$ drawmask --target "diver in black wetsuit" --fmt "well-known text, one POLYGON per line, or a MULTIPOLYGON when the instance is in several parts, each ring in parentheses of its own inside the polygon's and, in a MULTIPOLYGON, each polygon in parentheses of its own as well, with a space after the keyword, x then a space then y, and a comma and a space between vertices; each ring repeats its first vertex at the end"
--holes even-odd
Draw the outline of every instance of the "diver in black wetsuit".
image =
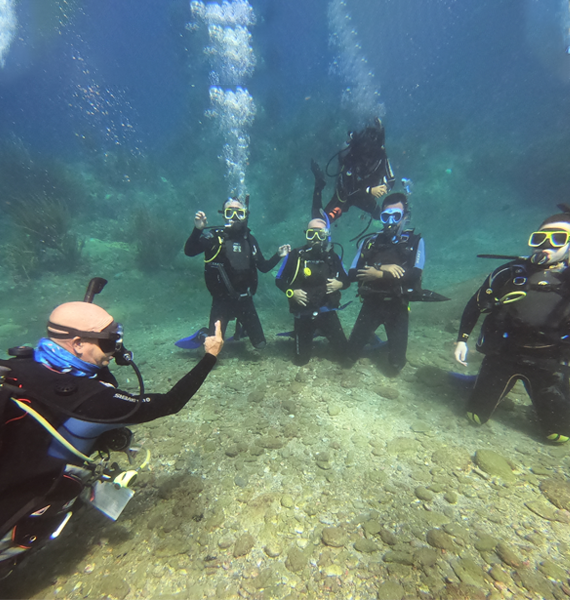
POLYGON ((109 449, 128 449, 131 432, 123 426, 146 422, 180 411, 201 386, 214 364, 223 344, 219 322, 214 337, 206 338, 204 345, 206 353, 199 363, 166 393, 136 396, 116 388, 117 382, 107 367, 114 357, 121 365, 132 361, 132 356, 122 346, 122 328, 105 310, 89 301, 64 303, 51 312, 48 324, 48 337, 41 339, 36 349, 23 347, 10 350, 14 358, 0 362, 0 580, 21 559, 57 535, 71 515, 72 506, 83 489, 97 483, 103 474, 103 464, 89 458, 95 451, 107 454, 109 449))
POLYGON ((410 215, 406 196, 401 193, 387 195, 383 202, 380 218, 384 225, 383 231, 366 237, 360 244, 357 253, 349 271, 350 281, 357 281, 359 286, 358 292, 363 302, 361 310, 349 339, 349 352, 352 360, 357 360, 364 346, 371 341, 374 332, 382 323, 385 328, 388 341, 388 375, 393 376, 397 375, 405 365, 408 335, 408 308, 410 300, 428 299, 421 297, 421 278, 425 260, 424 242, 421 235, 405 227, 410 215))
MULTIPOLYGON (((385 147, 385 130, 381 121, 378 117, 372 125, 359 132, 350 132, 347 147, 338 153, 339 169, 334 194, 324 210, 330 224, 339 218, 354 205, 378 220, 380 213, 380 208, 377 203, 377 199, 386 194, 393 188, 395 181, 385 147)), ((322 191, 326 185, 324 174, 316 162, 311 160, 311 168, 315 178, 311 218, 320 218, 322 207, 322 191)))
POLYGON ((337 311, 340 305, 341 291, 351 285, 340 258, 334 251, 330 242, 330 232, 325 221, 321 219, 314 219, 309 222, 306 232, 307 245, 291 251, 284 262, 276 278, 276 285, 286 294, 289 301, 290 311, 294 316, 295 364, 302 366, 310 361, 314 333, 319 330, 325 335, 332 345, 337 359, 342 362, 345 358, 347 341, 338 317, 337 311))
POLYGON ((205 229, 208 221, 204 212, 198 211, 195 216, 194 228, 183 249, 187 256, 196 256, 204 252, 205 274, 206 285, 213 298, 209 327, 211 332, 216 321, 220 320, 223 336, 230 320, 237 319, 236 332, 242 326, 255 349, 262 349, 266 344, 264 333, 252 299, 257 289, 257 270, 267 274, 291 250, 289 245, 280 246, 277 252, 268 260, 264 258, 257 242, 247 226, 249 209, 247 197, 245 204, 236 198, 231 198, 224 203, 223 209, 226 226, 205 229))
POLYGON ((468 419, 477 424, 483 424, 489 419, 500 402, 520 378, 533 404, 541 427, 548 440, 560 443, 570 440, 570 395, 568 363, 570 356, 570 272, 568 263, 570 244, 570 208, 564 212, 547 218, 530 238, 529 244, 534 250, 529 259, 521 258, 502 265, 489 275, 481 287, 468 302, 462 316, 455 355, 457 361, 466 366, 468 338, 482 312, 486 314, 476 348, 485 355, 467 406, 468 419))

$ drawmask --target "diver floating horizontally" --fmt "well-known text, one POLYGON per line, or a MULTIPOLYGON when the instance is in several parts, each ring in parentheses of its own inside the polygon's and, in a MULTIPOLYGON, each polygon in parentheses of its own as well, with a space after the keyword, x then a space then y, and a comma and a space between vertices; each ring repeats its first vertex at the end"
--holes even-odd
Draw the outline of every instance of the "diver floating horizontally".
POLYGON ((517 257, 493 271, 466 305, 461 320, 455 355, 457 361, 466 366, 467 341, 481 313, 486 314, 476 348, 485 355, 467 406, 467 417, 478 425, 487 422, 498 405, 518 380, 522 381, 533 404, 541 429, 548 440, 559 444, 570 440, 570 394, 568 361, 570 357, 570 271, 568 262, 570 247, 570 206, 558 205, 563 212, 547 218, 530 237, 529 245, 533 250, 529 257, 517 257))
MULTIPOLYGON (((385 130, 381 120, 376 118, 373 124, 358 132, 349 132, 347 147, 332 157, 327 166, 327 173, 331 161, 338 155, 338 170, 334 194, 324 210, 330 224, 339 218, 354 205, 372 216, 375 220, 379 220, 380 210, 376 200, 385 195, 393 188, 395 180, 385 148, 385 130)), ((322 207, 322 191, 327 184, 323 172, 315 161, 311 161, 311 169, 315 178, 311 218, 320 218, 322 207)))
POLYGON ((349 350, 352 360, 357 360, 366 344, 370 342, 375 330, 383 324, 386 331, 388 343, 388 363, 386 375, 396 376, 405 365, 408 337, 409 301, 443 301, 448 299, 434 292, 421 289, 421 279, 425 261, 424 242, 420 234, 411 229, 405 229, 411 215, 406 194, 394 193, 385 197, 379 217, 384 226, 382 231, 365 237, 360 243, 349 273, 350 280, 358 282, 358 293, 362 300, 362 307, 349 339, 349 350))
POLYGON ((289 300, 290 311, 294 316, 295 364, 300 366, 308 363, 310 359, 314 334, 318 331, 327 337, 338 360, 342 361, 346 359, 347 341, 337 314, 340 305, 341 291, 351 285, 340 258, 334 251, 330 238, 330 231, 324 219, 314 219, 309 222, 305 235, 308 243, 303 247, 294 249, 286 258, 276 278, 276 284, 286 295, 289 300))
MULTIPOLYGON (((134 492, 126 488, 136 472, 122 472, 115 463, 110 464, 109 452, 114 450, 130 451, 131 432, 124 426, 145 422, 179 412, 199 388, 214 365, 223 344, 219 323, 214 337, 207 338, 204 345, 206 354, 194 368, 177 382, 169 392, 145 394, 140 373, 132 361, 132 355, 123 347, 123 329, 106 310, 92 303, 93 295, 89 290, 83 302, 66 302, 54 309, 47 324, 47 337, 42 338, 36 348, 18 347, 9 351, 13 358, 0 361, 0 579, 8 574, 19 561, 59 534, 79 504, 78 498, 89 502, 115 520, 134 492), (141 389, 138 397, 117 388, 117 381, 107 367, 113 358, 120 365, 130 364, 135 369, 141 389), (99 453, 97 459, 90 458, 95 452, 99 453)), ((97 294, 106 281, 96 277, 97 294)))
MULTIPOLYGON (((249 197, 245 197, 245 203, 236 198, 230 198, 224 203, 222 211, 226 222, 224 226, 206 228, 207 220, 204 211, 198 211, 195 216, 193 230, 183 249, 187 256, 195 256, 204 253, 205 280, 207 288, 212 296, 212 305, 210 314, 209 331, 213 332, 215 322, 220 321, 223 336, 230 320, 237 319, 236 332, 242 327, 255 349, 262 349, 266 344, 265 336, 253 300, 258 285, 257 270, 266 273, 273 269, 291 249, 289 245, 282 245, 272 257, 266 260, 262 254, 257 241, 248 229, 249 197)), ((178 344, 184 347, 182 339, 178 344)))

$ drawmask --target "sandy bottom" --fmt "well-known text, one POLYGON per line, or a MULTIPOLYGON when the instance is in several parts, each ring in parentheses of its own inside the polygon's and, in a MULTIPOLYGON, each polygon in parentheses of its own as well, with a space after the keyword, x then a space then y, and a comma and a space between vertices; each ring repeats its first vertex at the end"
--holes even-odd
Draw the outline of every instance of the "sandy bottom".
MULTIPOLYGON (((475 428, 464 418, 465 392, 447 373, 459 369, 452 362, 453 337, 463 305, 476 286, 475 282, 442 291, 455 298, 450 303, 412 307, 409 363, 397 379, 389 379, 381 373, 382 351, 375 351, 347 371, 329 360, 325 341, 315 344, 315 355, 308 367, 298 368, 291 363, 291 342, 275 336, 292 326, 282 299, 261 288, 261 316, 269 343, 263 354, 252 349, 247 341, 226 345, 221 359, 199 392, 179 414, 134 428, 137 446, 151 451, 151 466, 140 474, 133 498, 116 523, 89 506, 78 511, 60 537, 28 560, 2 586, 1 598, 175 598, 264 599, 564 598, 570 596, 567 568, 570 562, 570 486, 566 474, 570 467, 570 448, 546 445, 540 437, 527 396, 518 383, 488 425, 475 428)), ((209 308, 204 294, 189 309, 183 286, 174 273, 150 290, 144 278, 126 275, 102 294, 100 302, 126 323, 126 345, 134 350, 149 390, 166 390, 200 359, 199 351, 179 351, 172 343, 204 325, 209 308)), ((23 294, 17 289, 4 289, 2 342, 36 341, 49 308, 82 289, 78 278, 23 294)), ((359 309, 355 302, 341 316, 348 332, 359 309)), ((135 379, 127 368, 118 371, 123 387, 134 390, 135 379)), ((475 356, 468 372, 478 371, 475 356)), ((113 457, 126 467, 124 454, 113 457)))

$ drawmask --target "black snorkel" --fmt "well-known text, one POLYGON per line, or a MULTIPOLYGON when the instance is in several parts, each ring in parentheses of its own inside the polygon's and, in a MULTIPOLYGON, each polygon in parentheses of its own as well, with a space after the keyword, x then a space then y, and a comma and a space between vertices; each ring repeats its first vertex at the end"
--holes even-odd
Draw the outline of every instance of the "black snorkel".
MULTIPOLYGON (((527 261, 537 266, 546 266, 550 257, 545 251, 537 251, 529 256, 518 256, 498 254, 477 254, 478 258, 492 259, 513 260, 527 261)), ((556 205, 563 215, 559 216, 566 216, 570 215, 570 205, 564 203, 560 203, 556 205)))
MULTIPOLYGON (((133 360, 133 353, 125 348, 122 342, 120 348, 116 350, 113 356, 117 365, 122 366, 130 365, 133 369, 136 375, 139 385, 139 392, 138 401, 133 410, 126 416, 131 416, 137 410, 144 395, 144 383, 141 372, 133 360)), ((108 281, 103 278, 97 277, 91 279, 87 287, 83 302, 93 303, 94 297, 103 290, 108 281)), ((117 421, 126 419, 124 416, 117 420, 117 421)), ((111 419, 104 422, 113 422, 111 419)))
POLYGON ((96 277, 91 279, 87 287, 83 302, 93 303, 94 296, 100 293, 108 282, 104 278, 96 277))

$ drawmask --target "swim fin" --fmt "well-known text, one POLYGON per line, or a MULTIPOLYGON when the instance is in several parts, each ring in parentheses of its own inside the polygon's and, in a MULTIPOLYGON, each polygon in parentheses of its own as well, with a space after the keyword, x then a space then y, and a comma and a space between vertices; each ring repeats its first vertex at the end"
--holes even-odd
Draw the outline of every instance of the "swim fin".
POLYGON ((200 329, 190 336, 179 340, 175 344, 176 346, 185 349, 195 349, 200 348, 203 344, 205 339, 209 334, 209 329, 204 327, 200 329))
POLYGON ((425 289, 421 289, 413 292, 407 297, 409 301, 414 302, 420 301, 423 302, 437 302, 448 301, 451 299, 436 292, 429 290, 425 289))
POLYGON ((455 372, 449 372, 448 374, 450 378, 452 383, 458 387, 466 391, 470 391, 474 386, 478 375, 469 375, 461 373, 455 372))
POLYGON ((384 340, 381 339, 378 335, 374 334, 370 341, 365 345, 364 350, 367 351, 372 351, 380 348, 385 346, 388 342, 384 340))

